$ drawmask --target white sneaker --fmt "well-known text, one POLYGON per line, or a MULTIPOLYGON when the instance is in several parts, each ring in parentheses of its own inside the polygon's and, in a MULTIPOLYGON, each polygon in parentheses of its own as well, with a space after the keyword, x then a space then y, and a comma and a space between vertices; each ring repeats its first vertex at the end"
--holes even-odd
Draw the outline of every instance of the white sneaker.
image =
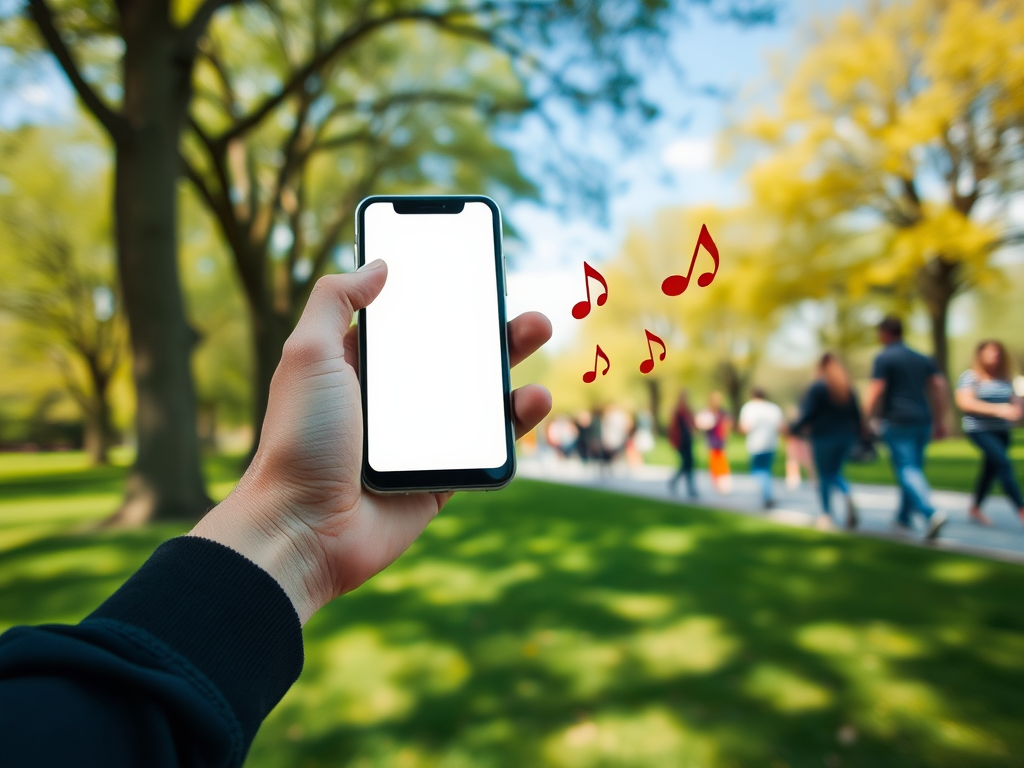
POLYGON ((941 530, 947 521, 947 516, 944 512, 938 511, 932 515, 924 538, 929 541, 934 540, 938 537, 941 530))

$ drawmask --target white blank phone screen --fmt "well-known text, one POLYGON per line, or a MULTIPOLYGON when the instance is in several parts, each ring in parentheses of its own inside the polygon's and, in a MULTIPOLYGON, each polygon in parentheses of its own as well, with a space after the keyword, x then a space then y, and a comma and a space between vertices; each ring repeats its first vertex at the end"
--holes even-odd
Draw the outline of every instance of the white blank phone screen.
POLYGON ((505 419, 493 217, 492 210, 482 202, 467 202, 461 214, 396 213, 391 202, 371 203, 364 212, 363 238, 366 264, 380 257, 388 264, 388 279, 382 291, 366 310, 366 360, 368 456, 369 465, 378 472, 486 468, 501 467, 507 460, 505 419))

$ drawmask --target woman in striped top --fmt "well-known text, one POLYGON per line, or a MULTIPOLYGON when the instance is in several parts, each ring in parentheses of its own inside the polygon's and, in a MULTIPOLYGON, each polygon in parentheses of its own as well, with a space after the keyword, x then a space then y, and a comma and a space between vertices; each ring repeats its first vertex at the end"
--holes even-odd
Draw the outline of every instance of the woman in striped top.
POLYGON ((989 339, 980 343, 976 350, 972 367, 961 374, 956 390, 956 403, 963 412, 963 428, 967 436, 982 452, 983 462, 976 486, 970 514, 971 521, 981 525, 991 525, 990 520, 981 512, 981 506, 995 478, 998 477, 1005 493, 1016 507, 1022 522, 1024 522, 1024 499, 1015 475, 1009 453, 1011 426, 1023 416, 1020 400, 1014 396, 1011 380, 1010 360, 1003 344, 989 339))

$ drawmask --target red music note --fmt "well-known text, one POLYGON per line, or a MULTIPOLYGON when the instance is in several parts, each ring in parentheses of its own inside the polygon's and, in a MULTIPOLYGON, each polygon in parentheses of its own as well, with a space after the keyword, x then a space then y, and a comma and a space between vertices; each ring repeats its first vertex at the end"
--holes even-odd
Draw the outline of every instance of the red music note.
POLYGON ((717 247, 705 225, 703 223, 686 275, 671 275, 662 282, 662 292, 669 296, 679 296, 687 289, 695 264, 699 250, 702 244, 714 260, 714 270, 699 275, 697 283, 699 287, 706 287, 711 284, 717 273, 719 266, 719 253, 717 247))
POLYGON ((595 269, 585 262, 584 263, 585 285, 586 289, 587 299, 574 305, 572 312, 573 317, 577 319, 583 319, 589 314, 591 310, 589 282, 590 278, 597 280, 604 287, 604 293, 596 298, 596 302, 598 306, 603 306, 607 300, 608 292, 608 288, 607 283, 602 275, 595 269))
POLYGON ((662 347, 662 352, 660 353, 659 360, 664 361, 667 353, 667 348, 662 339, 648 330, 645 329, 646 338, 650 356, 649 359, 642 361, 639 367, 641 373, 647 375, 654 369, 654 354, 651 345, 652 341, 658 344, 662 347))
POLYGON ((600 357, 602 359, 607 363, 602 375, 606 375, 610 369, 610 360, 598 344, 596 350, 594 367, 594 371, 588 371, 583 374, 583 379, 584 383, 591 383, 595 381, 597 377, 597 362, 600 357))

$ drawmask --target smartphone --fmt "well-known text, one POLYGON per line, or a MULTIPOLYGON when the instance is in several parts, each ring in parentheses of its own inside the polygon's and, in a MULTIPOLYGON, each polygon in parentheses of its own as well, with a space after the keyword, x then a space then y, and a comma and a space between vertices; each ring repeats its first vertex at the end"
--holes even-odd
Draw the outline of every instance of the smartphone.
POLYGON ((506 287, 500 210, 494 201, 484 196, 372 196, 361 201, 356 212, 356 253, 359 266, 380 258, 388 264, 388 280, 378 297, 358 315, 364 435, 362 477, 365 487, 380 493, 501 488, 515 475, 514 434, 506 321, 506 287))

